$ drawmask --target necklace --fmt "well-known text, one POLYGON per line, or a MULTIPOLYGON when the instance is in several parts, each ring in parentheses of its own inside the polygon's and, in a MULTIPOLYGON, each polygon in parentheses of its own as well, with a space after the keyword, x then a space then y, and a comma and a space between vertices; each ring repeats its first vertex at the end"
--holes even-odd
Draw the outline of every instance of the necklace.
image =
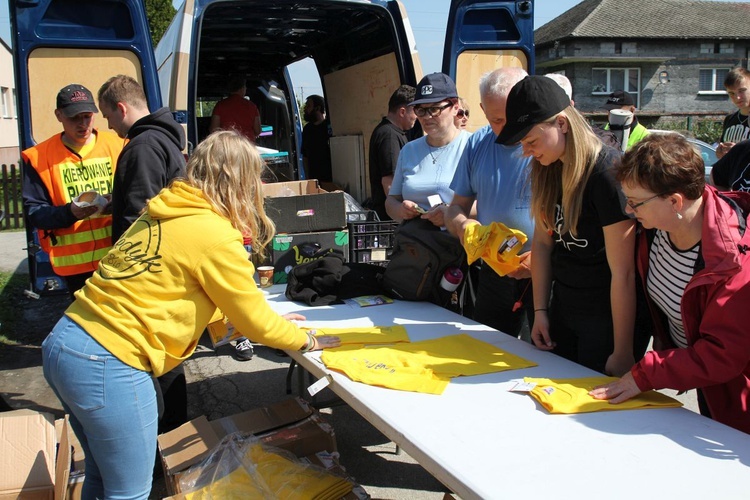
POLYGON ((432 158, 432 162, 434 165, 445 150, 446 146, 442 146, 435 149, 439 151, 436 156, 433 153, 432 148, 433 147, 428 144, 427 143, 430 157, 432 158))

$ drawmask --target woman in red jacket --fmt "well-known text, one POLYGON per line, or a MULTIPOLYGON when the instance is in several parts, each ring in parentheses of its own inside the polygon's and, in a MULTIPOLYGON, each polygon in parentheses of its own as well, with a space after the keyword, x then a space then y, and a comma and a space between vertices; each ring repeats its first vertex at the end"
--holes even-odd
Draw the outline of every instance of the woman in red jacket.
POLYGON ((590 391, 593 397, 619 403, 647 390, 669 388, 682 391, 697 388, 702 414, 750 434, 750 335, 746 313, 750 298, 750 232, 746 229, 750 210, 750 193, 720 193, 705 184, 704 165, 701 157, 683 137, 677 134, 651 134, 626 154, 616 174, 627 200, 627 210, 635 216, 645 230, 639 232, 637 244, 638 267, 649 299, 657 334, 654 344, 656 350, 649 353, 619 380, 590 391))

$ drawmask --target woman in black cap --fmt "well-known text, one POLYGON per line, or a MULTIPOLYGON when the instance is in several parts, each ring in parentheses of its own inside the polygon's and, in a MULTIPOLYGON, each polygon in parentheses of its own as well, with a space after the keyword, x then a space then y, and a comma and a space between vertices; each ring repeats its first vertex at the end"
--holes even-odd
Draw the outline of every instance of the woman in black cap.
POLYGON ((548 350, 598 371, 619 376, 628 371, 634 363, 633 338, 635 315, 634 222, 623 210, 624 200, 611 168, 619 159, 619 152, 603 145, 586 121, 570 104, 570 100, 556 82, 543 76, 529 76, 514 86, 507 99, 507 123, 498 138, 498 143, 507 144, 522 143, 524 155, 532 157, 530 178, 532 191, 531 210, 535 220, 535 229, 532 247, 532 276, 534 293, 535 319, 531 334, 533 342, 541 349, 548 350))
POLYGON ((426 135, 408 143, 401 150, 390 191, 385 204, 387 213, 393 220, 402 221, 421 217, 428 220, 435 226, 444 226, 444 214, 448 204, 453 199, 453 192, 449 187, 454 175, 457 164, 470 135, 467 131, 457 129, 454 123, 459 107, 459 100, 455 84, 449 76, 442 73, 433 73, 424 77, 418 84, 414 102, 410 103, 426 135), (433 198, 436 194, 440 199, 433 198))

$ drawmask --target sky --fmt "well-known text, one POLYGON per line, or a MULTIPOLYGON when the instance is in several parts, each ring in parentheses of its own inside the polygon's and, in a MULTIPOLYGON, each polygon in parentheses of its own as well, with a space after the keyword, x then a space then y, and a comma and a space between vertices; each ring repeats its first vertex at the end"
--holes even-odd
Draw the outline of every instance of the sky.
MULTIPOLYGON (((440 71, 442 64, 442 54, 450 0, 401 0, 406 9, 415 39, 424 74, 440 71)), ((578 4, 582 0, 534 0, 534 27, 538 28, 578 4)), ((302 63, 292 71, 295 90, 298 95, 309 95, 313 93, 323 93, 316 72, 312 63, 302 63)), ((8 9, 8 0, 0 0, 0 35, 10 46, 10 23, 8 9)), ((172 0, 175 6, 181 4, 183 0, 172 0)), ((714 0, 718 1, 733 1, 731 0, 714 0)))

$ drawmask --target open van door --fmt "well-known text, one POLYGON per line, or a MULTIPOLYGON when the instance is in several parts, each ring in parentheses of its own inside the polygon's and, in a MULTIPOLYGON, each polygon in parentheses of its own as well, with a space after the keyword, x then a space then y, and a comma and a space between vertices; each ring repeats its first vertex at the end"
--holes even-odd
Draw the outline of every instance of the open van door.
POLYGON ((471 109, 477 110, 470 117, 467 129, 472 132, 486 125, 486 121, 479 108, 480 99, 478 84, 480 77, 487 72, 502 67, 523 67, 530 75, 534 72, 533 14, 534 2, 530 0, 489 1, 485 0, 451 0, 443 59, 443 72, 454 78, 460 96, 468 101, 471 109))
MULTIPOLYGON (((19 142, 21 151, 63 131, 54 114, 57 92, 67 84, 76 83, 84 85, 95 94, 107 79, 118 74, 133 76, 144 88, 150 109, 155 110, 162 106, 146 14, 142 0, 10 0, 10 8, 19 126, 19 142)), ((37 232, 26 224, 29 244, 29 264, 32 292, 43 293, 67 290, 65 282, 52 271, 45 253, 33 243, 37 232)), ((99 129, 107 129, 107 123, 99 112, 95 117, 94 126, 99 129)))

